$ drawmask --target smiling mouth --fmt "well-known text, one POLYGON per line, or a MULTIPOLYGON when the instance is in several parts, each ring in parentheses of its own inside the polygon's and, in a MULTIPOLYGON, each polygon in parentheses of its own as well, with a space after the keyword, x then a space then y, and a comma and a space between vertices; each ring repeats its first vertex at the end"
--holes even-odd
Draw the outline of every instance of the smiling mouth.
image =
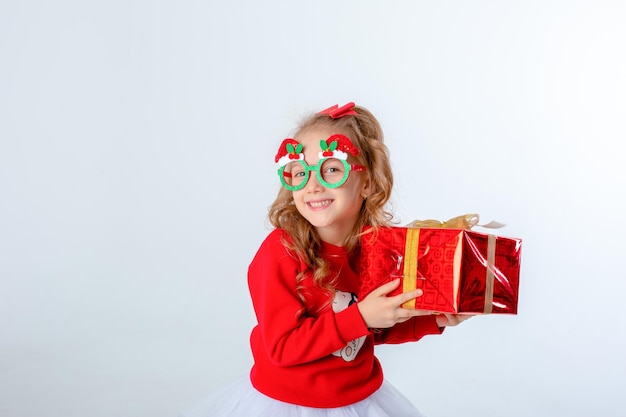
POLYGON ((332 203, 333 200, 322 200, 320 201, 313 201, 307 202, 307 204, 310 208, 315 209, 320 209, 324 208, 328 206, 332 203))

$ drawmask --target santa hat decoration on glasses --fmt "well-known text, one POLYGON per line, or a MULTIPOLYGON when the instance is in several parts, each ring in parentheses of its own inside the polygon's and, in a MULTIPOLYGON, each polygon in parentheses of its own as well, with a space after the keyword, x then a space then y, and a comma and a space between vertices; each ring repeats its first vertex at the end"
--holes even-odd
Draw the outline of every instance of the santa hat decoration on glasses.
POLYGON ((278 152, 275 157, 275 161, 278 165, 279 168, 284 166, 291 162, 298 161, 304 161, 304 155, 302 152, 302 145, 293 138, 284 139, 279 148, 278 152))
POLYGON ((344 184, 347 180, 351 171, 366 171, 365 166, 347 163, 348 155, 358 156, 359 150, 348 137, 342 134, 334 134, 325 140, 320 140, 319 162, 312 166, 307 164, 302 153, 302 145, 292 138, 283 140, 274 161, 278 164, 278 174, 283 186, 290 191, 297 191, 305 187, 308 181, 311 171, 315 171, 318 182, 328 188, 337 188, 344 184))

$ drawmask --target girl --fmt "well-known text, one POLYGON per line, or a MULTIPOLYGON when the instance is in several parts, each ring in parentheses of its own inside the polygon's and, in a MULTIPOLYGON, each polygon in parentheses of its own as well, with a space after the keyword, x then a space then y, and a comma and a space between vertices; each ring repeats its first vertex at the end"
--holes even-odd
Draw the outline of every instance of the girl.
POLYGON ((386 296, 400 284, 398 280, 383 285, 362 300, 356 298, 359 288, 358 262, 360 234, 364 226, 380 227, 388 225, 393 216, 384 209, 391 193, 393 181, 387 149, 383 142, 382 130, 376 118, 365 108, 349 103, 343 107, 333 106, 304 120, 294 137, 283 141, 275 158, 282 187, 269 212, 270 221, 275 228, 262 244, 249 267, 248 284, 258 323, 251 333, 251 347, 255 361, 250 374, 183 416, 189 417, 232 416, 339 416, 421 416, 416 408, 400 393, 384 380, 380 363, 374 355, 374 344, 416 341, 428 334, 440 334, 444 327, 458 324, 469 316, 431 315, 423 311, 400 308, 403 303, 421 295, 420 289, 394 296, 386 296))

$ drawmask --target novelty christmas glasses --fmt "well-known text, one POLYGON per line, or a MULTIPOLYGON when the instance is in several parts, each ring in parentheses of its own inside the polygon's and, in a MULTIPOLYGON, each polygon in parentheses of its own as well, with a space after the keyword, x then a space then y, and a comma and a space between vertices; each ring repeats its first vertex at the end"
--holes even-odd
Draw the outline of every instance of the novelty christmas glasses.
POLYGON ((326 188, 337 188, 344 184, 347 180, 351 171, 365 171, 367 167, 347 163, 348 153, 354 156, 359 155, 359 149, 355 147, 347 136, 340 134, 334 134, 326 140, 321 140, 320 145, 322 150, 319 154, 319 162, 315 165, 309 165, 305 162, 301 144, 294 139, 288 138, 283 141, 275 158, 278 165, 278 174, 283 186, 290 191, 296 191, 305 187, 309 179, 310 172, 314 171, 318 181, 326 188))

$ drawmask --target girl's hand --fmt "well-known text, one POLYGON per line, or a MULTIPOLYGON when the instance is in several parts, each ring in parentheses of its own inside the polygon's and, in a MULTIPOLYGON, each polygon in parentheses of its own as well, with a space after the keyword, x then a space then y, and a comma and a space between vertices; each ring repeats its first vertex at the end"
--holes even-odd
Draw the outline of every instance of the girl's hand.
POLYGON ((422 295, 423 291, 418 289, 390 297, 386 295, 398 287, 400 280, 396 279, 379 287, 367 295, 365 299, 357 304, 362 317, 365 323, 368 328, 388 328, 394 326, 395 324, 404 322, 415 316, 428 315, 432 313, 426 311, 402 308, 401 305, 406 302, 422 295))
POLYGON ((464 315, 457 314, 453 314, 443 313, 445 314, 440 314, 436 316, 436 322, 439 327, 448 327, 455 326, 468 319, 475 316, 471 315, 463 314, 464 315))

